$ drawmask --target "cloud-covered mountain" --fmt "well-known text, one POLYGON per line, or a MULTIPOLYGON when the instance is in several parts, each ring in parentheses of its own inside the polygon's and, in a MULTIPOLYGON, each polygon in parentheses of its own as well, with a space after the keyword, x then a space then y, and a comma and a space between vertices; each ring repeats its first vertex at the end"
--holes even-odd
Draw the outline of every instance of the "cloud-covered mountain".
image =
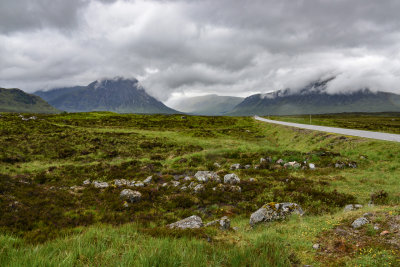
POLYGON ((183 112, 198 115, 223 115, 230 111, 238 104, 244 100, 244 98, 239 97, 225 96, 221 96, 213 94, 209 94, 211 95, 200 96, 181 99, 172 106, 176 109, 183 112))
POLYGON ((372 92, 367 89, 357 90, 359 91, 351 90, 347 93, 327 93, 329 83, 334 81, 334 78, 312 83, 300 90, 292 91, 291 89, 281 90, 272 93, 251 95, 233 109, 228 115, 284 115, 307 114, 320 114, 350 112, 385 112, 389 111, 396 112, 400 112, 400 95, 384 92, 372 92))
POLYGON ((28 94, 19 89, 10 89, 0 88, 0 112, 11 112, 34 113, 56 113, 61 112, 50 105, 38 96, 34 95, 28 94))
POLYGON ((111 111, 121 113, 173 113, 178 113, 178 112, 164 105, 164 104, 148 94, 136 79, 126 79, 118 77, 113 79, 106 79, 92 82, 87 86, 79 86, 64 88, 59 88, 48 91, 38 91, 34 94, 40 96, 58 109, 73 112, 104 111, 111 111))

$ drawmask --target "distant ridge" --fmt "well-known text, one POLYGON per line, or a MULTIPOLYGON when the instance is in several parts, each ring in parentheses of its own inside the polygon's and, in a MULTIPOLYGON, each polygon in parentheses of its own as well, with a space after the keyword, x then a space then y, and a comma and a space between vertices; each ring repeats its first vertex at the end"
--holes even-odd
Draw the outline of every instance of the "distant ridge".
POLYGON ((321 114, 351 112, 400 112, 400 95, 384 92, 372 92, 368 89, 364 89, 349 93, 345 93, 329 94, 326 92, 327 84, 335 78, 332 78, 327 80, 314 82, 310 84, 296 93, 292 93, 290 89, 282 90, 266 94, 258 94, 252 95, 246 98, 231 111, 228 115, 237 116, 266 115, 287 115, 310 114, 321 114))
POLYGON ((0 112, 10 112, 33 113, 59 113, 60 111, 48 104, 48 103, 38 96, 30 94, 28 94, 21 90, 16 88, 10 89, 0 88, 0 112))
POLYGON ((54 106, 59 109, 71 112, 107 111, 122 113, 140 113, 149 114, 156 113, 171 114, 179 112, 168 107, 153 97, 148 94, 136 79, 128 79, 117 77, 113 79, 106 79, 93 82, 86 86, 79 86, 53 89, 49 91, 38 91, 34 94, 40 96, 54 106))

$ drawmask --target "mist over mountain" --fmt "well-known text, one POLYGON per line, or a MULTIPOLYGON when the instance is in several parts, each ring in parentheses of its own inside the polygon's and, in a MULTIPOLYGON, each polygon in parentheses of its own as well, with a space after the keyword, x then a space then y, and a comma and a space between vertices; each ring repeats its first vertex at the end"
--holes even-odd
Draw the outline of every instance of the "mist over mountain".
POLYGON ((11 112, 34 113, 56 113, 61 112, 50 105, 41 98, 39 96, 28 94, 23 91, 19 89, 13 88, 15 89, 10 89, 0 88, 0 112, 11 112))
POLYGON ((245 99, 240 97, 225 96, 221 96, 214 94, 209 94, 211 95, 200 96, 181 99, 177 102, 172 105, 177 110, 187 113, 198 115, 223 115, 230 111, 237 105, 245 99))
POLYGON ((41 97, 57 108, 63 110, 70 112, 107 111, 111 111, 121 113, 144 113, 148 114, 153 113, 180 113, 164 105, 164 104, 148 94, 136 79, 127 79, 119 77, 112 79, 106 79, 95 81, 86 86, 79 86, 62 88, 58 88, 48 91, 38 91, 34 93, 41 97))
POLYGON ((305 87, 300 90, 292 91, 291 89, 279 90, 271 93, 263 94, 258 94, 252 95, 246 98, 231 111, 228 115, 285 115, 308 114, 319 114, 349 112, 400 112, 400 95, 386 92, 373 92, 367 89, 361 89, 357 91, 349 90, 349 93, 327 93, 328 84, 336 78, 331 78, 326 80, 314 82, 305 87))

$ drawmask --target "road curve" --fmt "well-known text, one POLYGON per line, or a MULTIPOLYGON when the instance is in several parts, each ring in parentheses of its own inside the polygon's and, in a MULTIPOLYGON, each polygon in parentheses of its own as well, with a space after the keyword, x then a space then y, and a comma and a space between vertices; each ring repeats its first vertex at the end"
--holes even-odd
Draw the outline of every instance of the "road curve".
POLYGON ((286 122, 271 120, 259 117, 260 116, 254 116, 255 119, 261 121, 270 123, 283 125, 300 128, 306 129, 326 132, 331 133, 341 134, 343 135, 354 136, 373 139, 388 141, 400 142, 400 134, 393 134, 378 132, 367 131, 341 128, 312 125, 286 122))

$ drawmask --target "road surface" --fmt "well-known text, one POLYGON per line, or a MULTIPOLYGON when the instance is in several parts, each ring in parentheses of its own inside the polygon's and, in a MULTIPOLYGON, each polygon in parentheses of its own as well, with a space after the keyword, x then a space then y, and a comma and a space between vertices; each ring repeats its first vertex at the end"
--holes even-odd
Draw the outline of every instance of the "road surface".
POLYGON ((387 133, 377 132, 358 130, 331 127, 312 125, 303 124, 286 122, 266 119, 258 116, 254 116, 255 119, 261 121, 270 123, 283 125, 312 130, 321 131, 331 133, 335 133, 344 135, 361 137, 380 140, 389 141, 400 142, 400 134, 391 134, 387 133))

